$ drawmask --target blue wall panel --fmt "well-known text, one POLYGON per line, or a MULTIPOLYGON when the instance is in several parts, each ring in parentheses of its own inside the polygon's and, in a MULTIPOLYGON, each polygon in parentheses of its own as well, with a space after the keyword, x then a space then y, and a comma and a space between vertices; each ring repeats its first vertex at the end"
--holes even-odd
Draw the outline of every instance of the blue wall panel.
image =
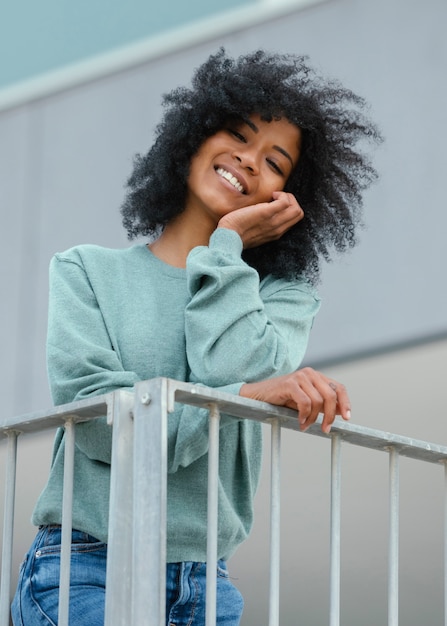
POLYGON ((177 0, 165 0, 156 4, 142 0, 93 0, 79 0, 72 2, 57 0, 44 0, 38 3, 27 0, 18 0, 9 3, 0 21, 0 56, 3 60, 0 71, 0 89, 35 76, 136 42, 206 17, 216 16, 221 12, 244 6, 257 5, 257 0, 227 0, 224 4, 218 0, 191 0, 184 2, 177 0))

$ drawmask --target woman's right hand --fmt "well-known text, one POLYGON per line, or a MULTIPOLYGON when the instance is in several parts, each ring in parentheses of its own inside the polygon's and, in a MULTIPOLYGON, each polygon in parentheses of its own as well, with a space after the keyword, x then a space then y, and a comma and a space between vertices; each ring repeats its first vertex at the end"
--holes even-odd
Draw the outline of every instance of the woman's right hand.
POLYGON ((297 410, 300 429, 304 431, 315 422, 319 414, 323 413, 322 432, 329 433, 336 415, 340 415, 345 420, 349 420, 351 415, 350 400, 344 385, 309 367, 305 367, 289 374, 257 382, 243 384, 238 395, 297 410))
POLYGON ((279 239, 283 234, 304 217, 304 212, 293 194, 282 191, 273 192, 273 201, 248 206, 231 212, 220 219, 218 227, 234 230, 240 235, 245 249, 255 247, 265 243, 279 239))

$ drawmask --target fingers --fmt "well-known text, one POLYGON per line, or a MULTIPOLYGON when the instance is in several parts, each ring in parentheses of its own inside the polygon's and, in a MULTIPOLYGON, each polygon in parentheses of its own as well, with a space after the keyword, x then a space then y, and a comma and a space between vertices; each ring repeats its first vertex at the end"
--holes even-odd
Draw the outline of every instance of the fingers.
POLYGON ((304 212, 293 195, 282 191, 273 192, 273 199, 269 202, 264 202, 238 209, 224 216, 219 222, 219 226, 236 230, 243 240, 244 248, 251 248, 280 238, 283 234, 304 217, 304 212))
POLYGON ((275 233, 278 238, 292 226, 304 218, 304 212, 299 204, 293 194, 281 191, 281 192, 273 192, 273 201, 266 204, 266 213, 271 213, 272 226, 276 226, 277 231, 275 233))
POLYGON ((349 397, 345 386, 339 383, 336 383, 337 403, 337 415, 339 415, 346 421, 350 420, 351 416, 351 406, 349 397))
POLYGON ((350 400, 345 387, 340 383, 309 367, 307 367, 287 375, 252 383, 247 383, 242 386, 239 393, 243 396, 298 410, 298 419, 301 430, 305 431, 316 421, 319 414, 323 414, 322 431, 328 434, 337 414, 346 420, 350 420, 350 400))
POLYGON ((311 424, 315 422, 319 414, 323 414, 322 428, 322 432, 329 433, 336 416, 339 415, 345 420, 349 420, 351 415, 350 410, 350 400, 346 389, 344 385, 334 380, 327 377, 311 368, 305 368, 300 370, 302 379, 301 386, 310 399, 311 410, 309 411, 306 405, 298 406, 300 426, 302 430, 307 430, 311 424))
POLYGON ((312 398, 312 410, 309 414, 298 407, 298 418, 301 430, 305 431, 315 422, 319 414, 323 413, 323 421, 321 427, 324 433, 329 433, 332 424, 335 419, 337 404, 337 394, 326 382, 324 390, 322 384, 314 388, 306 389, 307 394, 312 398))

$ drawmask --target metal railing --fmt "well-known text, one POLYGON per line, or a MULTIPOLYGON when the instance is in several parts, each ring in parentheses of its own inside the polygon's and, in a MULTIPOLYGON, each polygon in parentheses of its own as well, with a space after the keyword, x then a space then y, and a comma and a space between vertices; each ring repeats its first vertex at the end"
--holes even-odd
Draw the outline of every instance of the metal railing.
MULTIPOLYGON (((166 502, 167 466, 167 419, 176 402, 208 408, 209 412, 207 577, 206 604, 206 626, 214 626, 216 613, 217 501, 219 430, 220 413, 271 424, 271 469, 269 626, 279 626, 280 556, 280 484, 281 432, 283 428, 299 430, 296 412, 286 409, 216 391, 206 387, 184 383, 165 378, 158 378, 136 384, 134 393, 122 390, 18 418, 5 419, 0 422, 0 435, 7 440, 7 457, 0 600, 0 626, 9 626, 17 446, 19 434, 64 426, 66 431, 59 615, 58 626, 68 626, 70 564, 71 518, 73 483, 73 466, 76 423, 106 415, 113 430, 105 626, 159 626, 165 623, 166 502)), ((336 420, 329 436, 322 433, 317 422, 306 433, 331 439, 330 588, 329 625, 340 625, 340 574, 341 442, 382 451, 389 455, 389 501, 388 626, 398 626, 399 532, 399 460, 401 456, 444 465, 446 488, 444 530, 444 623, 447 626, 447 522, 447 447, 429 443, 336 420)))

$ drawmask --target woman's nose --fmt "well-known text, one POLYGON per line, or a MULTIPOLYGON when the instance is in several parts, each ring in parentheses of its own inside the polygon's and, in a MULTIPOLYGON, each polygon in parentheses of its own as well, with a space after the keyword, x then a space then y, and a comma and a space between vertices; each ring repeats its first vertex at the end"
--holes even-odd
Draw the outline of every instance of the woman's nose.
POLYGON ((254 174, 258 174, 259 168, 257 160, 257 156, 254 151, 248 149, 244 150, 240 149, 234 151, 233 155, 236 160, 240 163, 243 168, 249 171, 254 174))

